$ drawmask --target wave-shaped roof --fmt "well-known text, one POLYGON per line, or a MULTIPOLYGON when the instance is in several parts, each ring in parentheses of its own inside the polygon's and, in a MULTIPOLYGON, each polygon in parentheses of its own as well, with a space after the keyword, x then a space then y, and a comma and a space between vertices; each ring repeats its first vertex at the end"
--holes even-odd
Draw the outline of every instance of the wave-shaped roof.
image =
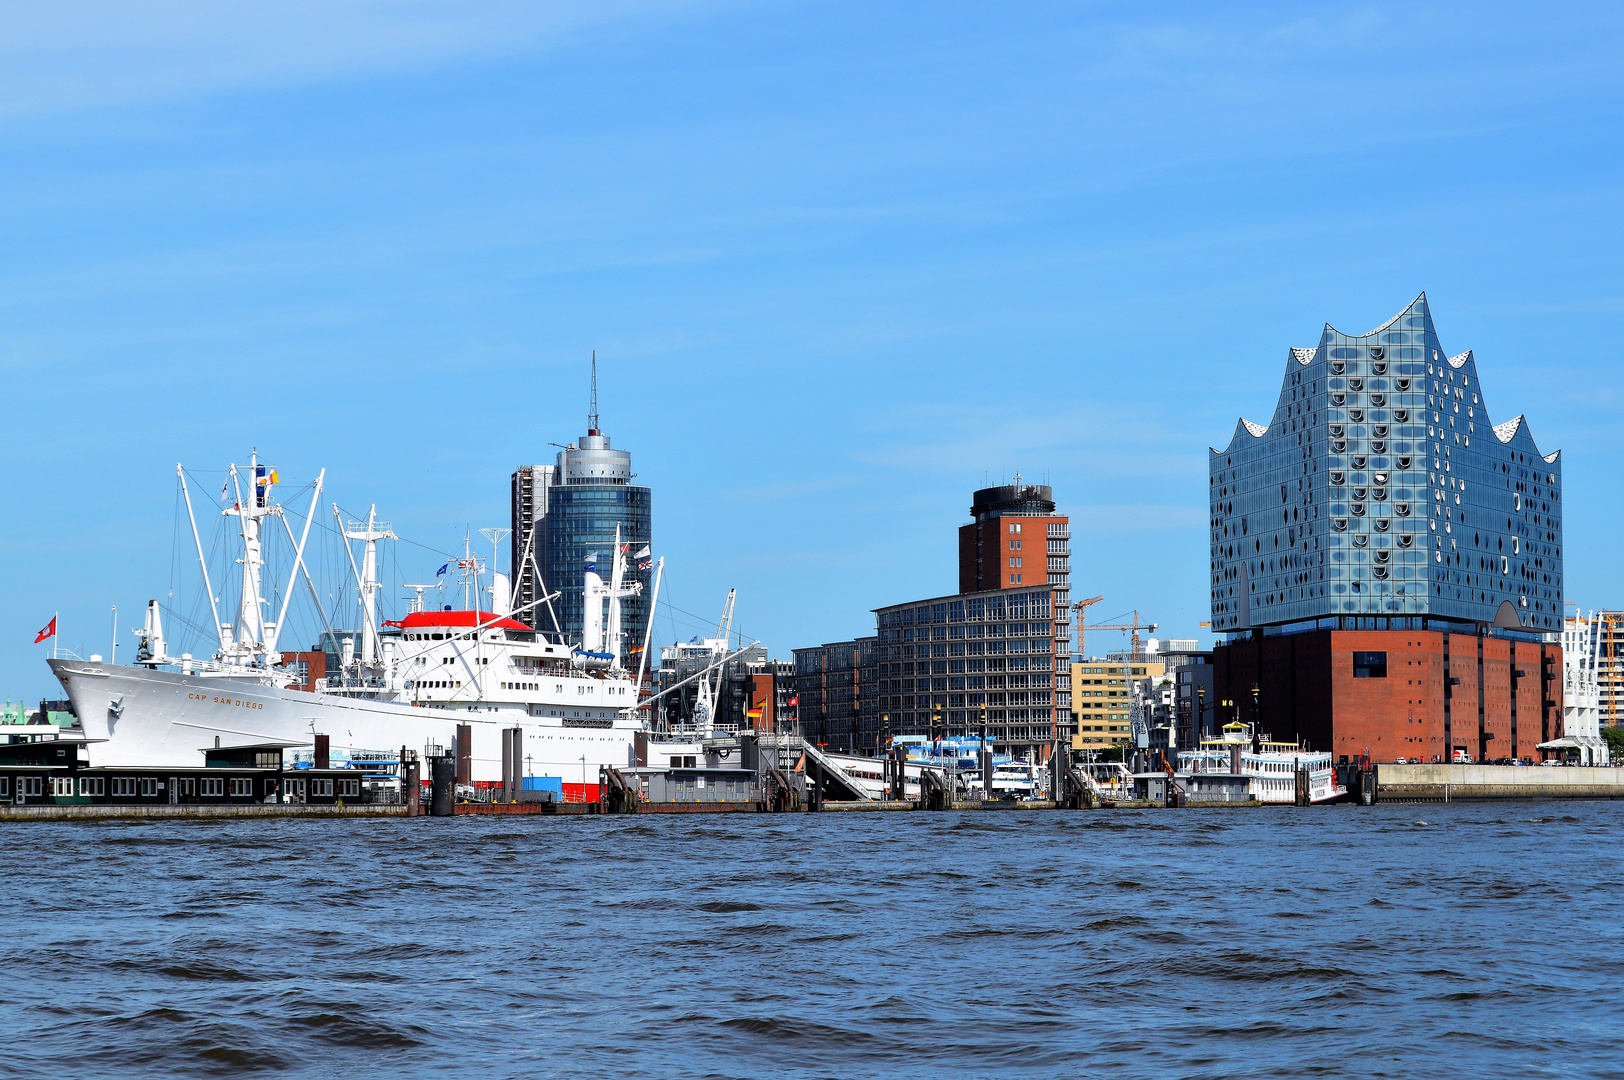
MULTIPOLYGON (((1329 347, 1337 337, 1349 342, 1370 338, 1388 331, 1408 316, 1420 316, 1425 322, 1408 324, 1417 327, 1424 326, 1424 331, 1436 351, 1437 345, 1426 294, 1423 290, 1405 307, 1374 329, 1357 337, 1344 334, 1329 323, 1325 324, 1320 344, 1313 348, 1290 347, 1287 373, 1273 417, 1268 424, 1260 424, 1240 417, 1225 450, 1210 447, 1212 454, 1224 454, 1234 448, 1243 431, 1254 439, 1261 439, 1288 406, 1287 387, 1292 384, 1292 372, 1301 367, 1309 367, 1317 361, 1324 362, 1330 355, 1329 347)), ((1502 445, 1510 442, 1522 431, 1530 449, 1548 463, 1555 463, 1561 451, 1547 455, 1540 453, 1528 429, 1525 417, 1520 415, 1511 420, 1492 427, 1502 445)), ((1475 369, 1475 357, 1471 349, 1447 358, 1448 367, 1456 371, 1471 368, 1467 375, 1470 382, 1481 387, 1481 379, 1475 369)), ((1479 398, 1479 406, 1486 414, 1488 405, 1479 398)))

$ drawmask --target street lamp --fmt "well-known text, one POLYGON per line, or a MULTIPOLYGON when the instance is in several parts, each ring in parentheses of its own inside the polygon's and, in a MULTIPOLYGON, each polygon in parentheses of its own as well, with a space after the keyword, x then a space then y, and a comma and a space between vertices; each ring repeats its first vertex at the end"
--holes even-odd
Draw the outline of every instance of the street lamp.
POLYGON ((1260 688, 1257 684, 1252 687, 1253 709, 1253 715, 1254 719, 1253 732, 1255 737, 1260 731, 1260 721, 1259 710, 1260 688))
POLYGON ((1205 687, 1197 687, 1197 694, 1199 707, 1194 732, 1195 738, 1191 749, 1198 749, 1201 739, 1205 737, 1204 715, 1205 711, 1205 687))

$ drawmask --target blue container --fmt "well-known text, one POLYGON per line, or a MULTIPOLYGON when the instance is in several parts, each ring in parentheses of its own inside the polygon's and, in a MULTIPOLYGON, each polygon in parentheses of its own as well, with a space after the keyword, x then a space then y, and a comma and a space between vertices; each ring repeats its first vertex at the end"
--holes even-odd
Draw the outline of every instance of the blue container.
POLYGON ((550 791, 554 793, 558 800, 562 801, 563 793, 562 778, 545 776, 528 776, 522 778, 522 791, 550 791))

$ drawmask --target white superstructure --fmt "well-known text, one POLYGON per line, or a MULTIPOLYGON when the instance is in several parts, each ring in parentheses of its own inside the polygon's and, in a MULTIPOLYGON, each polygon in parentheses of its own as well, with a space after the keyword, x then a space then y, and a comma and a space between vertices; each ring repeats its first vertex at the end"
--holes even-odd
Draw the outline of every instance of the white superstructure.
MULTIPOLYGON (((636 677, 623 669, 619 606, 638 586, 625 584, 625 554, 618 543, 609 584, 594 571, 586 574, 589 605, 602 615, 585 647, 550 639, 507 610, 507 582, 492 573, 492 610, 422 610, 421 597, 401 620, 379 622, 376 543, 395 537, 371 512, 365 522, 338 521, 340 534, 364 544, 360 564, 349 555, 363 623, 359 655, 346 646, 337 669, 305 683, 283 664, 276 638, 300 573, 310 582, 302 556, 321 481, 298 541, 271 497, 277 471, 258 465, 257 456, 245 470, 230 470, 238 497, 222 513, 241 522, 241 596, 234 623, 220 621, 183 471, 180 478, 220 642, 213 658, 170 657, 157 601, 150 602, 135 665, 65 658, 47 661, 72 701, 86 737, 91 740, 94 765, 194 764, 200 747, 310 741, 315 733, 328 735, 333 759, 409 750, 422 754, 466 752, 472 782, 502 780, 502 730, 522 728, 522 775, 562 777, 567 791, 577 784, 596 790, 598 766, 631 764, 638 698, 636 677), (266 622, 260 589, 265 521, 282 518, 295 562, 276 622, 266 622)), ((481 563, 469 554, 459 564, 478 598, 481 563)))
POLYGON ((1311 803, 1321 803, 1346 795, 1348 789, 1338 786, 1331 753, 1306 750, 1297 744, 1272 741, 1267 735, 1254 736, 1251 726, 1243 723, 1225 724, 1219 737, 1201 740, 1200 749, 1178 752, 1177 777, 1187 778, 1194 774, 1221 774, 1246 777, 1249 797, 1257 802, 1293 804, 1296 800, 1298 771, 1303 769, 1308 775, 1308 798, 1311 803))

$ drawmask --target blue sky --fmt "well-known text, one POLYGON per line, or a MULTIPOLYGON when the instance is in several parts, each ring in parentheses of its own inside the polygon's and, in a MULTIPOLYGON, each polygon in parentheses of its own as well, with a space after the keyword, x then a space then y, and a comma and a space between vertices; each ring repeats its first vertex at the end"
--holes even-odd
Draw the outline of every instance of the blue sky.
POLYGON ((655 534, 677 615, 657 635, 689 637, 739 587, 738 626, 777 652, 872 630, 869 608, 955 589, 955 538, 974 488, 1015 474, 1051 483, 1074 524, 1074 596, 1105 594, 1097 620, 1136 608, 1176 636, 1194 636, 1206 614, 1206 448, 1226 442, 1237 415, 1268 420, 1288 346, 1315 344, 1323 322, 1362 333, 1426 290, 1446 348, 1476 351, 1493 420, 1525 412, 1542 450, 1564 450, 1568 597, 1587 607, 1624 605, 1624 578, 1607 538, 1624 528, 1613 472, 1620 416, 1621 14, 1610 6, 729 3, 297 3, 247 7, 70 2, 11 9, 0 45, 0 363, 5 388, 0 544, 12 581, 0 629, 0 697, 54 693, 32 634, 60 609, 66 646, 106 653, 113 603, 127 631, 147 598, 195 588, 176 536, 175 462, 208 479, 256 446, 282 469, 289 495, 321 468, 345 510, 376 504, 404 537, 390 572, 417 581, 471 528, 505 524, 508 474, 584 429, 588 355, 599 353, 604 425, 655 491, 655 534))

